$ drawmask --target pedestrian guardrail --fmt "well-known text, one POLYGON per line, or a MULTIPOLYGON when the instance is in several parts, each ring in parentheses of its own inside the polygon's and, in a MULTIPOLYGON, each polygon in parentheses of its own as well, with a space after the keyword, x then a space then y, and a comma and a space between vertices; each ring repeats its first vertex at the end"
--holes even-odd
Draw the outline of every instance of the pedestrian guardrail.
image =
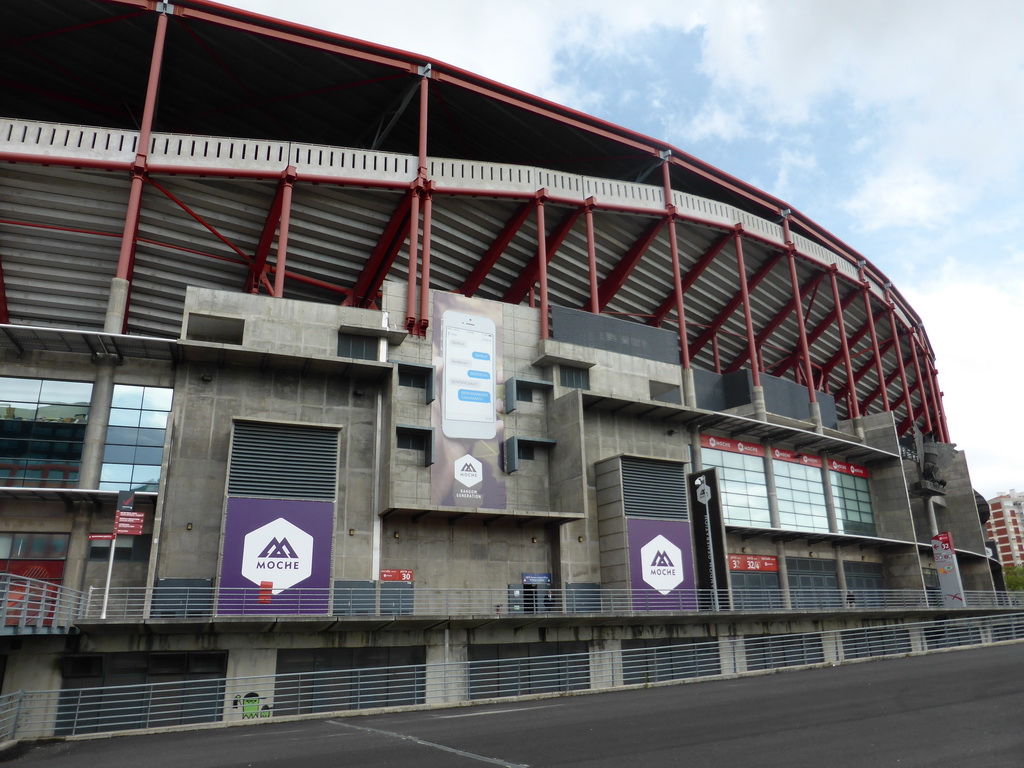
MULTIPOLYGON (((649 590, 589 588, 546 589, 540 592, 517 588, 499 589, 442 589, 421 587, 391 590, 386 582, 367 582, 364 586, 327 589, 292 588, 274 595, 270 589, 197 587, 111 588, 104 613, 103 590, 93 588, 84 603, 81 620, 139 621, 149 619, 204 619, 251 616, 384 616, 505 617, 529 614, 623 616, 642 614, 669 614, 689 612, 760 611, 934 610, 944 608, 943 595, 937 590, 738 589, 730 590, 698 590, 676 589, 664 594, 649 590)), ((985 609, 1024 609, 1024 592, 967 592, 957 605, 985 609)))
POLYGON ((525 658, 490 658, 465 661, 385 667, 360 667, 238 678, 197 677, 173 682, 22 692, 0 697, 0 740, 71 736, 268 721, 284 716, 334 715, 355 710, 454 704, 464 702, 581 692, 749 674, 782 668, 831 664, 1024 640, 1024 614, 999 615, 796 634, 726 638, 705 641, 665 640, 657 645, 525 658))
POLYGON ((45 581, 9 574, 0 574, 0 634, 42 634, 67 632, 83 613, 85 605, 84 593, 45 581))

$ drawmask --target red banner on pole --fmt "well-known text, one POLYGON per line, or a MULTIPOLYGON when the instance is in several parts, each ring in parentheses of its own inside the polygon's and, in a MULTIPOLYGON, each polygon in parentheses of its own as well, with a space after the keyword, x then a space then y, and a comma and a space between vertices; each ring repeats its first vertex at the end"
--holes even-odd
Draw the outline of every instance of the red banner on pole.
POLYGON ((135 493, 130 491, 119 491, 114 527, 114 535, 141 535, 143 531, 144 513, 134 511, 134 505, 135 493))

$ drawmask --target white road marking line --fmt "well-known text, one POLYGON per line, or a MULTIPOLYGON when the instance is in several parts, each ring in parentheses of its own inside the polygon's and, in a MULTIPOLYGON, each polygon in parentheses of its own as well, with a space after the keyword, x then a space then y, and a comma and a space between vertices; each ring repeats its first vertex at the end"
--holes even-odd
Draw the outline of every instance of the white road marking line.
POLYGON ((411 736, 389 731, 354 725, 348 722, 331 720, 328 723, 379 735, 396 738, 454 754, 481 762, 501 766, 505 768, 530 768, 526 765, 514 763, 468 752, 411 736))

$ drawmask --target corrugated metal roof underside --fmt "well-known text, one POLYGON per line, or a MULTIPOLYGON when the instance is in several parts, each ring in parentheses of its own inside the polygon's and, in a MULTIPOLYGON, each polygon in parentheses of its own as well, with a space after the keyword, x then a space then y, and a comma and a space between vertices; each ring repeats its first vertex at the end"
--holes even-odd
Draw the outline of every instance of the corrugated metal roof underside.
MULTIPOLYGON (((12 324, 102 329, 111 278, 115 275, 130 181, 127 174, 24 165, 7 165, 0 180, 0 198, 12 223, 0 224, 0 253, 12 324)), ((186 286, 192 285, 229 291, 242 291, 278 186, 274 181, 161 175, 145 186, 128 321, 129 333, 178 338, 186 286), (211 232, 212 228, 242 254, 211 232)), ((296 184, 288 243, 286 298, 340 304, 359 278, 406 192, 333 185, 296 184)), ((479 262, 528 200, 434 194, 433 200, 431 288, 459 292, 479 262)), ((730 242, 697 278, 684 296, 687 325, 695 365, 707 369, 749 367, 746 323, 741 303, 722 317, 718 317, 740 292, 735 247, 730 242), (713 341, 695 344, 710 327, 717 326, 713 341)), ((612 315, 645 323, 673 293, 668 233, 664 225, 602 311, 612 315)), ((578 215, 548 267, 550 302, 574 308, 590 308, 585 216, 578 215)), ((816 378, 824 366, 830 392, 839 393, 847 378, 828 276, 803 299, 806 329, 826 328, 811 344, 816 378)), ((658 217, 596 210, 594 216, 598 286, 612 280, 620 263, 656 222, 658 217)), ((536 268, 536 217, 531 212, 473 295, 501 300, 523 273, 536 268)), ((754 333, 763 330, 793 298, 787 262, 783 257, 751 290, 754 333)), ((790 312, 759 345, 766 371, 773 372, 800 347, 795 313, 790 312)), ((723 234, 723 229, 691 223, 677 225, 682 273, 685 277, 723 234)), ((879 387, 870 335, 863 333, 850 350, 855 373, 864 368, 856 389, 861 402, 879 387)), ((858 292, 843 314, 849 338, 865 325, 867 318, 860 289, 840 278, 841 297, 858 292)), ((745 238, 743 250, 748 283, 777 252, 775 248, 745 238)), ((403 241, 386 278, 401 281, 408 279, 407 227, 399 236, 403 241)), ((568 206, 548 204, 545 211, 549 238, 574 211, 568 206)), ((821 272, 822 266, 798 258, 798 280, 801 286, 821 272)), ((915 410, 921 403, 907 347, 904 351, 915 410)), ((886 388, 894 407, 903 408, 898 376, 886 388)), ((892 334, 883 312, 877 325, 882 346, 892 334)), ((896 351, 888 347, 883 359, 887 372, 896 371, 896 351)), ((661 327, 676 329, 678 321, 673 303, 661 327)), ((784 365, 776 371, 787 379, 797 376, 798 365, 784 365)), ((269 253, 268 265, 276 263, 276 243, 269 253)), ((872 305, 877 314, 884 308, 875 298, 872 305)))

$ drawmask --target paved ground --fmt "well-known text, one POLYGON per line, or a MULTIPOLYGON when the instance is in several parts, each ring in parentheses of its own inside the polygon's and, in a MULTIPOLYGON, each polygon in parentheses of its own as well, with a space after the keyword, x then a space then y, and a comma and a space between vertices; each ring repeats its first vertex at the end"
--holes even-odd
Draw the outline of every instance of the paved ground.
POLYGON ((142 766, 146 768, 317 767, 483 768, 489 765, 538 768, 598 768, 809 767, 848 768, 901 766, 1024 767, 1024 643, 997 647, 765 676, 623 692, 474 707, 283 723, 199 732, 113 738, 41 745, 9 758, 13 767, 92 768, 142 766))

